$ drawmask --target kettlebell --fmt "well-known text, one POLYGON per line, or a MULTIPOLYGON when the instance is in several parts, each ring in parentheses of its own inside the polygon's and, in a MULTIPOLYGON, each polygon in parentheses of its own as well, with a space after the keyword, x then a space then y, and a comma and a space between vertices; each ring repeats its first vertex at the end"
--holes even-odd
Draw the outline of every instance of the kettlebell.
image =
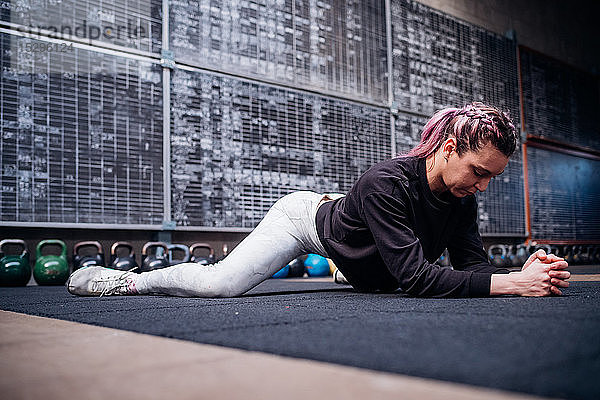
POLYGON ((34 280, 40 285, 64 285, 69 276, 69 268, 67 258, 67 249, 66 245, 63 241, 56 239, 52 239, 50 240, 43 240, 39 242, 36 248, 36 260, 33 272, 34 280), (61 247, 61 251, 59 255, 53 255, 53 254, 42 256, 41 250, 48 245, 58 245, 61 247))
POLYGON ((73 250, 73 271, 84 267, 93 266, 105 266, 104 256, 103 251, 102 245, 97 241, 82 241, 75 244, 73 250), (86 247, 95 247, 95 254, 89 255, 83 255, 79 253, 80 249, 84 248, 86 247))
POLYGON ((128 271, 138 268, 138 264, 136 260, 134 251, 132 245, 128 242, 122 241, 113 243, 111 247, 111 258, 110 267, 117 270, 128 271), (119 256, 117 250, 119 248, 126 248, 130 251, 127 255, 119 256))
POLYGON ((215 255, 214 250, 209 244, 205 243, 195 243, 190 246, 191 259, 191 263, 192 262, 198 263, 202 265, 207 265, 215 263, 215 255), (196 250, 200 249, 205 249, 209 251, 207 256, 196 255, 196 250))
POLYGON ((563 248, 562 253, 563 255, 562 256, 568 264, 573 264, 573 247, 569 245, 564 245, 563 248))
POLYGON ((533 250, 531 252, 532 254, 538 250, 542 249, 544 250, 546 254, 548 254, 552 253, 552 249, 550 245, 540 244, 538 244, 533 246, 533 250))
POLYGON ((516 247, 518 246, 512 245, 508 245, 507 247, 506 245, 507 251, 506 257, 507 259, 507 266, 514 267, 518 267, 517 263, 516 252, 516 247))
POLYGON ((554 245, 552 245, 551 248, 551 253, 559 257, 563 257, 562 256, 561 252, 558 246, 554 245))
POLYGON ((190 250, 188 246, 183 244, 170 244, 168 245, 169 255, 168 257, 170 265, 176 265, 182 263, 186 263, 190 261, 191 254, 190 250), (185 256, 181 259, 175 259, 173 258, 174 250, 179 250, 183 251, 184 255, 185 256))
POLYGON ((573 246, 572 259, 573 264, 576 265, 582 264, 582 260, 583 258, 581 254, 581 247, 579 246, 573 246))
POLYGON ((140 272, 146 272, 167 267, 170 266, 169 261, 169 254, 168 245, 163 242, 147 242, 142 249, 142 265, 140 268, 140 272), (153 248, 156 248, 155 254, 150 253, 149 250, 153 248), (163 249, 162 255, 159 249, 163 249))
POLYGON ((490 259, 492 265, 498 268, 502 268, 508 265, 507 250, 506 246, 500 244, 496 244, 489 247, 488 251, 488 255, 490 259))
POLYGON ((29 262, 29 254, 26 243, 22 240, 18 239, 5 239, 0 242, 0 286, 25 286, 28 282, 31 276, 31 268, 29 262), (22 247, 22 250, 20 254, 5 254, 3 247, 10 244, 22 247))
MULTIPOLYGON (((536 244, 534 242, 530 249, 531 254, 532 254, 541 249, 545 251, 546 255, 553 253, 553 249, 552 249, 551 245, 547 244, 536 244)), ((557 254, 555 253, 554 253, 555 255, 557 254)))
POLYGON ((525 244, 521 244, 516 246, 515 257, 515 261, 516 265, 512 265, 519 268, 523 266, 528 259, 529 258, 529 254, 527 246, 525 244))
POLYGON ((594 264, 600 264, 600 246, 595 245, 596 246, 593 246, 590 255, 591 253, 591 260, 590 262, 594 264))
POLYGON ((588 264, 591 262, 590 251, 590 247, 592 246, 580 246, 579 261, 580 264, 588 264))

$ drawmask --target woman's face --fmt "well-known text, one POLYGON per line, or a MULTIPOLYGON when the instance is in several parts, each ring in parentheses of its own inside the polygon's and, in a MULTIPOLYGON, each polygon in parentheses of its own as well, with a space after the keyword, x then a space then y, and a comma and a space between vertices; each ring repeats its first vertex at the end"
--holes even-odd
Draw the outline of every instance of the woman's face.
POLYGON ((486 190, 491 179, 496 176, 501 174, 508 163, 509 159, 501 152, 490 143, 488 143, 477 152, 468 151, 459 157, 456 151, 452 151, 448 157, 448 160, 442 173, 442 181, 453 196, 457 197, 463 197, 474 194, 478 191, 482 192, 486 190))

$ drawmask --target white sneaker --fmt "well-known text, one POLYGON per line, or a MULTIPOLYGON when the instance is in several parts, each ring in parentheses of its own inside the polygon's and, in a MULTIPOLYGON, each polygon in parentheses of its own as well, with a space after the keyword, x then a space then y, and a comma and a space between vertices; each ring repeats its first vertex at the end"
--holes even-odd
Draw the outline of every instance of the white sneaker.
POLYGON ((76 270, 69 278, 67 282, 68 291, 72 294, 83 296, 125 295, 139 294, 135 287, 135 274, 129 271, 122 271, 96 266, 91 266, 76 270))
POLYGON ((334 280, 335 283, 349 285, 349 283, 342 273, 338 270, 340 269, 336 269, 333 274, 334 280))

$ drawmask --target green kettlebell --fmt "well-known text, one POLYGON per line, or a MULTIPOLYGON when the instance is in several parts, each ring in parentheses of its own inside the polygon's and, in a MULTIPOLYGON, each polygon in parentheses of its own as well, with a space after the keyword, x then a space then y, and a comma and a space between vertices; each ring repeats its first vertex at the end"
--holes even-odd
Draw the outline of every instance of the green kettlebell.
POLYGON ((69 276, 69 268, 67 260, 67 248, 65 242, 55 239, 53 240, 44 240, 38 243, 36 250, 36 261, 33 272, 35 281, 40 285, 64 285, 69 276), (48 245, 57 245, 61 246, 61 255, 50 255, 42 256, 41 249, 48 245))
POLYGON ((29 262, 29 254, 25 241, 18 239, 6 239, 1 241, 0 242, 0 286, 25 286, 28 282, 31 276, 31 268, 29 262), (5 244, 20 245, 23 249, 21 254, 15 254, 9 255, 4 253, 3 248, 5 244))

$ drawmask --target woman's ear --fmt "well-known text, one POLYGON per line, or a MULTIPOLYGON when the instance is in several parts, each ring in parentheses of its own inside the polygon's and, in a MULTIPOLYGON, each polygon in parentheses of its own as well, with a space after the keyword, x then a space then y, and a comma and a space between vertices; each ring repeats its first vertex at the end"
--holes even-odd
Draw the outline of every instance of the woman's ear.
POLYGON ((450 136, 444 143, 442 147, 442 149, 443 155, 446 160, 452 155, 452 153, 456 151, 457 145, 456 140, 454 137, 450 136))

